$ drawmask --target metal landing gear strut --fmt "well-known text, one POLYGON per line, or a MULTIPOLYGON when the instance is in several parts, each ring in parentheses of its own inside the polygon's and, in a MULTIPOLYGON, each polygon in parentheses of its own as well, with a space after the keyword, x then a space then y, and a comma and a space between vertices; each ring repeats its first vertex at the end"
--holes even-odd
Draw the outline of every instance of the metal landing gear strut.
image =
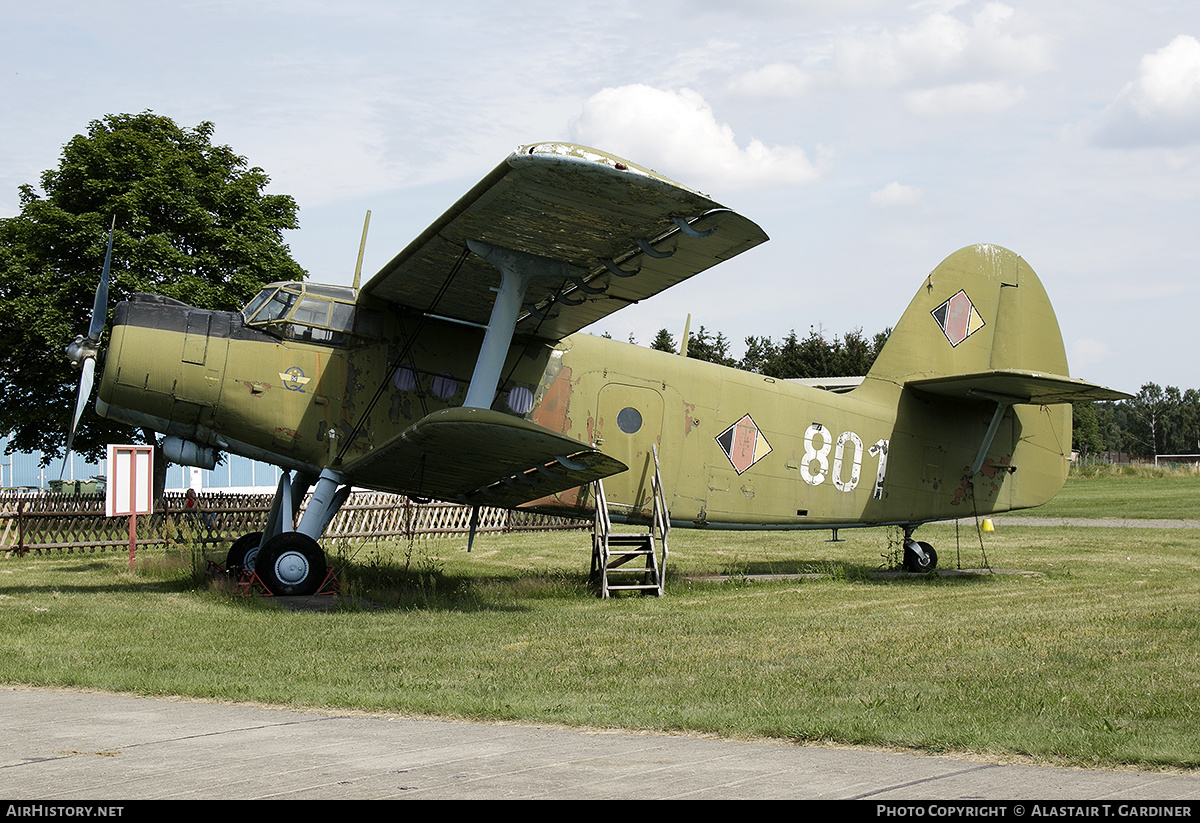
POLYGON ((937 565, 937 553, 930 543, 915 540, 913 536, 916 526, 904 526, 904 539, 903 566, 905 570, 911 573, 924 573, 934 571, 937 565))
POLYGON ((253 571, 271 593, 277 596, 302 596, 316 593, 327 577, 328 567, 326 557, 318 542, 333 517, 348 498, 351 488, 338 473, 324 469, 317 481, 311 498, 297 528, 292 528, 302 499, 312 482, 310 478, 298 474, 294 484, 289 472, 283 472, 263 531, 244 535, 231 546, 226 565, 229 570, 244 569, 253 571))

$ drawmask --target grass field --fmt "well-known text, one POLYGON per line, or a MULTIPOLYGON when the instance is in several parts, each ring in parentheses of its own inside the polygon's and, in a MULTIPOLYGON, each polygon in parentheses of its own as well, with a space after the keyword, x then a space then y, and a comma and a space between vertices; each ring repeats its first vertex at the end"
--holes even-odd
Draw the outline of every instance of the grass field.
MULTIPOLYGON (((973 527, 925 526, 919 534, 938 548, 941 569, 984 567, 1007 573, 958 576, 878 577, 895 535, 884 529, 842 531, 845 543, 827 544, 828 533, 750 533, 673 531, 667 597, 598 601, 587 589, 587 532, 481 537, 469 556, 461 540, 341 547, 347 598, 335 612, 292 612, 267 599, 242 599, 203 579, 192 554, 148 554, 131 573, 122 557, 11 558, 0 561, 0 682, 300 706, 568 725, 673 731, 963 753, 1079 765, 1200 769, 1200 530, 1005 526, 980 538, 973 527), (815 578, 752 583, 747 576, 761 572, 818 574, 815 578), (692 572, 730 575, 724 582, 689 582, 692 572)), ((1200 478, 1175 475, 1156 478, 1072 478, 1053 508, 1033 512, 1055 516, 1191 518, 1200 478), (1095 511, 1120 505, 1144 515, 1095 511)))
POLYGON ((1071 475, 1063 492, 1044 506, 1012 513, 1011 516, 1200 520, 1200 473, 1187 468, 1177 471, 1155 468, 1151 466, 1109 466, 1101 464, 1071 475))

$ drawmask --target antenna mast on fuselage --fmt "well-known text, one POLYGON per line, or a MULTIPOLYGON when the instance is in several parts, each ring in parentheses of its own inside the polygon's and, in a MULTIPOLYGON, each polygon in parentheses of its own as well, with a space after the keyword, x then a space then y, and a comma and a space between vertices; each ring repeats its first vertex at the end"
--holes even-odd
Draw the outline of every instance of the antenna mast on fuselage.
POLYGON ((367 236, 371 214, 371 210, 367 210, 358 254, 353 283, 356 294, 360 287, 361 274, 367 236))

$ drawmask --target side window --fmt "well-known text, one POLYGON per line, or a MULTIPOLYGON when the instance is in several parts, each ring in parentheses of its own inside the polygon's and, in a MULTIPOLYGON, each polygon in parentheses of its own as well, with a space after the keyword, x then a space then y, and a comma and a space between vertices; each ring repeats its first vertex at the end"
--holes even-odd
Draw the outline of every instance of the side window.
POLYGON ((355 306, 345 303, 335 302, 330 305, 332 311, 330 320, 328 325, 332 328, 338 331, 348 332, 352 330, 354 325, 355 306))
POLYGON ((243 309, 243 316, 247 322, 253 319, 255 314, 270 298, 273 295, 275 290, 269 288, 262 291, 252 299, 250 303, 243 309))
POLYGON ((348 341, 348 337, 345 333, 291 322, 287 327, 285 335, 287 339, 296 340, 304 342, 317 343, 335 346, 344 346, 348 341))
POLYGON ((331 302, 326 300, 306 296, 300 300, 292 316, 292 323, 314 326, 328 327, 331 302))

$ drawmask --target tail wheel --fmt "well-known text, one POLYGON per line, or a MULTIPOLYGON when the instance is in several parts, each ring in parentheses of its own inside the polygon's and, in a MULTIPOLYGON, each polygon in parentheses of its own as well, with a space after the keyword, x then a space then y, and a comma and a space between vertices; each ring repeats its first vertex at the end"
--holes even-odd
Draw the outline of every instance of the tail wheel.
POLYGON ((903 565, 906 571, 913 573, 921 573, 933 571, 937 565, 937 554, 931 544, 925 542, 911 541, 905 545, 903 565), (916 547, 920 548, 919 552, 916 547))
POLYGON ((244 535, 237 539, 231 546, 226 559, 226 569, 232 574, 240 574, 240 570, 245 569, 253 570, 255 558, 258 552, 263 532, 252 532, 244 535))
POLYGON ((258 576, 271 593, 278 596, 303 596, 315 593, 325 579, 327 572, 326 558, 318 543, 313 539, 299 532, 285 532, 269 539, 258 552, 254 567, 258 576))

